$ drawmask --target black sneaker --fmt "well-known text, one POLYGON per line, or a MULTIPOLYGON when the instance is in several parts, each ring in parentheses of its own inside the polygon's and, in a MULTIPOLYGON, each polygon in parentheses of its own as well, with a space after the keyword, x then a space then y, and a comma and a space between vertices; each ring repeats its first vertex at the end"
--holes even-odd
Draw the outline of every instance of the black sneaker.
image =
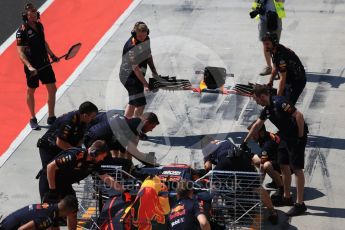
POLYGON ((273 210, 270 211, 270 215, 268 216, 268 220, 272 225, 276 225, 278 224, 279 216, 278 218, 278 213, 277 211, 273 209, 273 210))
POLYGON ((279 187, 281 188, 277 188, 279 189, 277 190, 271 195, 271 199, 273 199, 282 198, 284 194, 284 188, 283 187, 279 187))
POLYGON ((302 204, 296 203, 294 205, 287 213, 287 215, 291 217, 292 216, 298 216, 304 213, 307 209, 304 203, 304 201, 302 204))
POLYGON ((282 196, 279 197, 275 198, 270 198, 272 199, 272 203, 275 207, 288 206, 293 206, 294 202, 293 204, 292 197, 288 198, 286 198, 282 196))
POLYGON ((34 130, 40 130, 41 129, 40 126, 39 126, 36 118, 31 118, 30 121, 30 127, 34 130))
POLYGON ((272 180, 272 182, 268 183, 265 184, 265 187, 271 189, 278 189, 278 187, 276 183, 272 180))
POLYGON ((55 121, 56 120, 56 116, 51 116, 53 117, 48 117, 47 119, 47 123, 48 125, 52 125, 55 121))

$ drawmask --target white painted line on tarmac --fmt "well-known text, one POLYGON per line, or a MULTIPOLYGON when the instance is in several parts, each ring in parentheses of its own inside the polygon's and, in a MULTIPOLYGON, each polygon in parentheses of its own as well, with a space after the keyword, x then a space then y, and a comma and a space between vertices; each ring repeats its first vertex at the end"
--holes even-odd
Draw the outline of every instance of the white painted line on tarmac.
MULTIPOLYGON (((111 37, 119 28, 122 24, 129 16, 135 8, 139 5, 142 0, 134 0, 124 13, 119 17, 108 31, 104 35, 101 39, 90 52, 77 68, 71 75, 59 88, 56 95, 56 102, 64 93, 78 77, 86 67, 107 42, 111 37)), ((11 144, 4 154, 0 158, 0 168, 4 164, 24 140, 31 131, 31 128, 28 123, 26 126, 20 133, 17 137, 11 144)), ((42 120, 48 110, 46 103, 39 111, 36 115, 38 121, 42 120)), ((13 42, 15 38, 15 32, 0 48, 0 54, 10 45, 11 37, 13 42)), ((39 10, 42 12, 55 0, 48 0, 39 10)))

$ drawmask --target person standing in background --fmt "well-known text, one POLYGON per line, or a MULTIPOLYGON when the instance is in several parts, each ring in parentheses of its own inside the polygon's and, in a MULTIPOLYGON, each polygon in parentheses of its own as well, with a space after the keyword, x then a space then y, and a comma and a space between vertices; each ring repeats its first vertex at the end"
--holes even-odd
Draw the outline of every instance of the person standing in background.
MULTIPOLYGON (((277 33, 278 38, 279 42, 282 29, 282 19, 286 16, 284 8, 284 0, 255 0, 252 5, 252 10, 250 13, 250 18, 259 18, 258 30, 259 28, 259 39, 262 43, 263 39, 267 32, 277 33)), ((260 73, 261 76, 267 75, 271 74, 272 70, 271 56, 270 53, 266 51, 263 46, 264 58, 265 56, 266 65, 260 73)))
POLYGON ((27 85, 27 96, 26 98, 28 107, 31 115, 30 124, 31 128, 35 130, 40 130, 35 114, 35 99, 34 97, 35 91, 39 86, 39 79, 43 85, 45 83, 48 93, 48 115, 47 124, 51 125, 55 122, 56 118, 54 110, 55 110, 55 98, 57 89, 55 84, 56 80, 54 72, 51 66, 49 66, 39 71, 40 68, 50 63, 48 56, 48 54, 53 61, 58 62, 59 58, 53 53, 45 39, 44 28, 42 24, 39 20, 39 13, 32 3, 27 3, 24 8, 24 11, 22 15, 24 23, 21 25, 16 34, 17 50, 20 59, 24 65, 24 71, 26 75, 27 85))

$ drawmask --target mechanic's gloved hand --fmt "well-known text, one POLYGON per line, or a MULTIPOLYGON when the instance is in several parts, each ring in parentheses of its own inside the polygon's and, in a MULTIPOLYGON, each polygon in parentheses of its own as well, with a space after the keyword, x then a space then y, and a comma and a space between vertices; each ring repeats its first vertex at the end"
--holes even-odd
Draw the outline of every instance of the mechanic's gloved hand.
POLYGON ((53 203, 57 203, 59 200, 59 195, 56 191, 56 189, 49 189, 49 190, 44 196, 42 202, 53 203))
POLYGON ((274 88, 273 87, 273 82, 271 81, 267 83, 266 86, 270 89, 274 88))
POLYGON ((244 152, 246 152, 250 150, 249 147, 248 147, 246 142, 243 142, 240 146, 240 150, 244 152))

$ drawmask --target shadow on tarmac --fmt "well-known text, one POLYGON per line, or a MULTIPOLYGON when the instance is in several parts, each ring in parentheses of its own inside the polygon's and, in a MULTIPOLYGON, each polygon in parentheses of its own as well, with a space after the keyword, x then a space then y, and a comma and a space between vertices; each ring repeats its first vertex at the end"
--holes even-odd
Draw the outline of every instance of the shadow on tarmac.
POLYGON ((328 83, 330 84, 332 88, 339 88, 340 85, 344 83, 345 83, 345 78, 340 76, 336 76, 323 73, 311 72, 307 72, 306 74, 307 82, 319 83, 322 82, 328 83))
POLYGON ((327 207, 313 206, 307 205, 308 210, 318 211, 316 212, 318 213, 308 213, 309 215, 318 216, 326 217, 341 218, 345 218, 345 209, 343 208, 333 208, 327 207))
POLYGON ((261 227, 261 229, 282 230, 297 230, 298 228, 292 225, 291 224, 291 218, 288 217, 285 212, 282 211, 277 209, 278 214, 279 218, 279 222, 278 225, 274 225, 270 224, 268 220, 265 220, 261 227))
MULTIPOLYGON (((220 140, 231 138, 235 144, 240 144, 245 136, 247 135, 247 132, 232 132, 230 133, 223 133, 200 135, 194 135, 181 137, 175 136, 149 136, 149 141, 153 143, 164 145, 186 147, 186 148, 201 149, 200 142, 204 136, 208 135, 220 140)), ((345 150, 345 139, 329 137, 320 136, 312 135, 308 135, 308 140, 307 147, 312 148, 321 148, 334 149, 345 150)))
MULTIPOLYGON (((316 188, 310 187, 305 187, 304 192, 304 199, 305 201, 309 201, 313 200, 326 196, 325 194, 320 191, 316 188)), ((295 187, 291 187, 291 192, 294 194, 298 193, 297 192, 295 187)))
POLYGON ((312 135, 308 135, 308 140, 307 147, 314 147, 321 148, 334 149, 345 150, 345 139, 329 137, 319 136, 312 135))
POLYGON ((229 138, 233 140, 235 144, 240 144, 247 133, 248 132, 233 132, 229 133, 220 133, 214 134, 198 135, 184 136, 180 137, 174 136, 149 136, 148 142, 149 141, 153 143, 164 145, 167 145, 176 147, 177 146, 195 149, 201 149, 200 141, 206 136, 211 136, 215 139, 222 140, 229 138))

